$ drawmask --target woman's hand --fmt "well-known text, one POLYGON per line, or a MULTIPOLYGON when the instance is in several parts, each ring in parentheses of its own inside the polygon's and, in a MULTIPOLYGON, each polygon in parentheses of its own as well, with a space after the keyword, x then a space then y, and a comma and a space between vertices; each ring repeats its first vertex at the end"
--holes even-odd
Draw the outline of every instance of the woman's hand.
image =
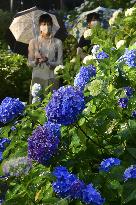
POLYGON ((48 61, 48 58, 46 57, 42 58, 36 58, 35 63, 36 65, 41 64, 48 61))

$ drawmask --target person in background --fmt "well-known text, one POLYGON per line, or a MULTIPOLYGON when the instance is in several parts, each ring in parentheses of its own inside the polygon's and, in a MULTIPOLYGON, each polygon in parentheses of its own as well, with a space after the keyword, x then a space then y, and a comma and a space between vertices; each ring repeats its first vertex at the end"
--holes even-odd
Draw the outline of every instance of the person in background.
MULTIPOLYGON (((29 64, 32 68, 33 66, 32 75, 30 94, 32 90, 32 86, 36 83, 41 85, 43 90, 47 87, 52 84, 51 91, 58 88, 59 87, 59 83, 54 74, 54 68, 59 65, 62 65, 63 61, 63 54, 62 41, 59 39, 54 37, 53 34, 52 30, 53 24, 52 17, 48 14, 44 14, 40 16, 39 20, 39 24, 40 34, 37 39, 33 39, 29 42, 28 51, 28 66, 29 64)), ((32 101, 32 97, 30 97, 30 101, 32 101)))
MULTIPOLYGON (((79 55, 82 60, 86 55, 86 53, 84 51, 83 47, 87 46, 87 50, 90 50, 91 52, 91 48, 94 46, 91 44, 91 40, 86 39, 85 40, 84 35, 82 35, 79 41, 77 51, 77 55, 79 55)), ((87 19, 85 20, 87 20, 88 28, 90 29, 99 24, 100 24, 100 17, 98 13, 92 12, 94 13, 91 13, 87 15, 87 19)))

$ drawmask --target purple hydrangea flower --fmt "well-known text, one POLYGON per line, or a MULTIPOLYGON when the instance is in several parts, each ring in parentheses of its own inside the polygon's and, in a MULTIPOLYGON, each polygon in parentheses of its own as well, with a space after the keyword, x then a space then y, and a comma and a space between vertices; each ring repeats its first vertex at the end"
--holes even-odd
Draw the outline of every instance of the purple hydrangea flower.
POLYGON ((98 59, 102 59, 109 58, 109 56, 106 52, 102 51, 100 52, 96 55, 97 60, 98 59))
POLYGON ((98 205, 103 205, 105 201, 105 199, 101 197, 101 194, 94 188, 92 184, 88 184, 90 185, 87 185, 85 189, 83 190, 83 194, 82 201, 87 204, 98 205))
POLYGON ((81 181, 73 174, 69 173, 67 169, 65 167, 59 166, 60 167, 56 167, 53 173, 54 176, 56 176, 56 181, 52 184, 54 191, 58 196, 63 198, 67 197, 71 199, 81 199, 82 197, 82 191, 85 187, 85 184, 81 181))
POLYGON ((109 172, 113 166, 115 166, 120 165, 121 161, 117 158, 109 158, 105 159, 101 162, 100 166, 100 170, 107 172, 109 172))
POLYGON ((136 118, 136 110, 134 110, 131 115, 133 118, 136 118))
POLYGON ((37 130, 34 130, 32 136, 28 138, 28 157, 31 159, 35 160, 44 165, 48 164, 51 158, 56 152, 58 148, 59 143, 60 131, 60 125, 49 122, 48 122, 43 125, 45 126, 40 126, 35 129, 37 130))
POLYGON ((124 87, 127 97, 131 97, 133 94, 134 91, 131 87, 127 86, 129 87, 124 87))
POLYGON ((4 123, 4 124, 9 122, 15 118, 20 114, 23 112, 24 108, 24 106, 22 102, 18 99, 7 97, 2 101, 2 102, 0 106, 0 122, 4 123))
POLYGON ((54 92, 52 97, 45 109, 48 120, 52 122, 64 125, 68 125, 74 123, 77 119, 78 115, 82 112, 85 107, 85 102, 84 98, 83 93, 74 87, 72 86, 63 87, 65 86, 61 87, 56 91, 54 92))
POLYGON ((79 72, 76 76, 74 80, 74 86, 78 88, 78 89, 82 91, 83 90, 84 90, 85 85, 88 83, 91 77, 95 77, 96 75, 96 68, 92 65, 88 65, 90 66, 82 67, 81 68, 79 72))
POLYGON ((131 165, 130 167, 126 169, 124 173, 124 177, 125 181, 131 178, 136 178, 136 165, 131 165))
POLYGON ((118 101, 119 106, 122 108, 126 108, 128 104, 128 99, 126 98, 120 98, 118 101))

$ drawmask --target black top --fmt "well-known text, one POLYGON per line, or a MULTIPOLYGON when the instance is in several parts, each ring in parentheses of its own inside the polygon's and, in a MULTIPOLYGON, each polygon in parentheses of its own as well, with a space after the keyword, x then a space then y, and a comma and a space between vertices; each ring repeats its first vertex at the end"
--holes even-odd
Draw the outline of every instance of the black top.
POLYGON ((78 46, 78 47, 82 48, 86 46, 89 46, 90 48, 91 44, 91 40, 89 40, 85 39, 83 35, 82 35, 79 41, 78 46))
POLYGON ((82 35, 79 41, 78 46, 78 47, 83 48, 83 47, 87 47, 87 48, 86 52, 90 54, 91 54, 91 51, 94 44, 91 44, 91 40, 85 39, 83 35, 82 35))

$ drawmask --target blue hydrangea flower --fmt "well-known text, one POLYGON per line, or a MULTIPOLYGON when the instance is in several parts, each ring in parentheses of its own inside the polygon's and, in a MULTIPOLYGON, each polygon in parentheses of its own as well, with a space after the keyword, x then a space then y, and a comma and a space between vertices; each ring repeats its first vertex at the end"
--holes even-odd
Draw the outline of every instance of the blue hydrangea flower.
POLYGON ((131 87, 127 86, 129 87, 124 87, 127 97, 131 97, 133 94, 134 91, 131 87))
POLYGON ((133 67, 131 68, 136 67, 136 49, 130 50, 126 49, 125 53, 123 53, 125 54, 121 56, 118 60, 118 62, 123 62, 130 67, 133 67))
POLYGON ((54 92, 51 99, 45 109, 48 120, 52 122, 64 125, 68 125, 74 123, 77 119, 78 115, 82 112, 85 107, 85 102, 84 98, 83 93, 74 87, 72 86, 63 87, 65 86, 61 87, 58 90, 54 92))
POLYGON ((12 131, 15 131, 16 129, 15 125, 14 127, 13 125, 11 128, 12 131))
POLYGON ((125 54, 124 55, 124 59, 126 64, 130 67, 136 67, 136 50, 134 49, 132 50, 126 50, 125 54))
POLYGON ((110 171, 112 167, 120 165, 121 161, 117 158, 111 158, 113 157, 105 159, 101 162, 100 166, 100 170, 107 172, 109 172, 110 171))
POLYGON ((2 156, 3 152, 1 150, 0 153, 0 163, 2 161, 3 157, 2 156))
POLYGON ((128 99, 126 98, 120 98, 118 101, 119 106, 122 108, 126 108, 128 104, 128 99))
POLYGON ((53 173, 54 176, 56 176, 56 181, 52 184, 54 191, 58 196, 63 198, 68 197, 70 199, 81 199, 82 197, 82 191, 85 187, 85 184, 81 181, 73 174, 69 173, 67 169, 65 167, 59 166, 60 167, 56 167, 53 173))
POLYGON ((103 205, 105 201, 104 197, 103 199, 100 193, 94 188, 92 184, 88 184, 90 185, 87 185, 85 189, 83 190, 83 194, 82 201, 86 204, 99 205, 103 205))
POLYGON ((82 67, 81 67, 79 72, 76 76, 74 80, 74 86, 78 88, 78 89, 82 91, 83 90, 84 90, 85 85, 88 83, 91 77, 95 77, 96 75, 96 68, 92 65, 88 65, 90 66, 82 67))
POLYGON ((136 118, 136 110, 134 110, 131 115, 133 118, 136 118))
POLYGON ((97 60, 98 59, 102 59, 109 58, 109 56, 106 52, 102 51, 100 52, 96 55, 97 60))
POLYGON ((124 173, 124 177, 125 181, 131 178, 136 178, 136 165, 131 165, 130 167, 126 169, 124 173))
POLYGON ((60 131, 60 125, 49 122, 48 122, 43 125, 45 126, 40 126, 36 128, 37 129, 33 131, 32 136, 28 138, 28 157, 31 159, 35 160, 44 165, 48 164, 51 158, 56 152, 58 148, 59 143, 60 131))
POLYGON ((0 122, 4 123, 4 124, 9 122, 15 118, 20 114, 23 112, 24 108, 24 106, 22 102, 18 99, 7 97, 2 101, 2 102, 0 106, 0 122))
POLYGON ((0 160, 1 162, 3 160, 3 156, 2 158, 3 153, 6 148, 6 146, 10 144, 11 140, 10 140, 7 138, 4 138, 0 139, 0 160))
POLYGON ((4 152, 3 151, 7 148, 5 147, 10 144, 11 140, 10 140, 7 138, 3 138, 1 139, 0 140, 0 151, 4 152))

